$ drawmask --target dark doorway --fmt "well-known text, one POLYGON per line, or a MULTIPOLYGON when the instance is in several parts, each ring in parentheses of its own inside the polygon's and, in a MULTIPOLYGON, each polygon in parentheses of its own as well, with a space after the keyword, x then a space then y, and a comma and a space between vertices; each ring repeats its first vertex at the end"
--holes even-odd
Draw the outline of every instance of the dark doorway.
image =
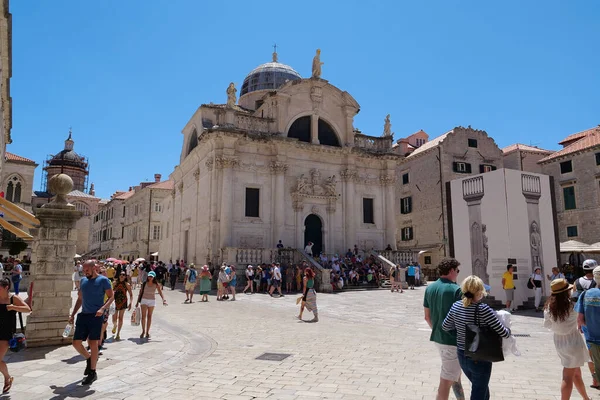
POLYGON ((322 230, 322 224, 321 220, 316 214, 311 214, 306 217, 305 222, 305 226, 304 243, 305 247, 309 241, 313 242, 312 252, 314 257, 317 257, 323 249, 322 230))
POLYGON ((288 137, 297 139, 304 142, 311 143, 311 116, 305 116, 299 118, 293 123, 288 132, 288 137))
POLYGON ((318 119, 318 135, 319 143, 323 145, 341 147, 340 143, 334 130, 328 123, 321 119, 318 119))

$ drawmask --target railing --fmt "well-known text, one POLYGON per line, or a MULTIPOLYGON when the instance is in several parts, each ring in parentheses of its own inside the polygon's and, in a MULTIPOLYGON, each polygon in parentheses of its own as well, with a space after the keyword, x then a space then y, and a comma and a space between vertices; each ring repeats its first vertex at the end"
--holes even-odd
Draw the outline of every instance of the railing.
POLYGON ((236 127, 245 130, 252 132, 258 132, 269 133, 269 121, 263 118, 251 116, 237 115, 235 121, 236 127))
POLYGON ((406 264, 418 261, 418 251, 388 250, 376 250, 369 253, 377 257, 382 256, 387 261, 393 263, 393 265, 406 264))
POLYGON ((323 268, 314 258, 307 255, 303 250, 299 250, 292 248, 274 249, 256 248, 252 249, 246 248, 235 248, 229 247, 221 250, 221 262, 225 262, 228 264, 235 264, 238 278, 238 286, 245 284, 245 276, 244 272, 247 266, 251 265, 255 266, 264 263, 269 264, 273 262, 277 262, 287 265, 291 265, 306 262, 315 270, 317 288, 321 291, 327 292, 331 290, 329 271, 323 268))
POLYGON ((387 152, 391 151, 393 139, 392 137, 378 137, 370 136, 358 133, 355 133, 354 140, 354 144, 356 147, 379 152, 387 152))

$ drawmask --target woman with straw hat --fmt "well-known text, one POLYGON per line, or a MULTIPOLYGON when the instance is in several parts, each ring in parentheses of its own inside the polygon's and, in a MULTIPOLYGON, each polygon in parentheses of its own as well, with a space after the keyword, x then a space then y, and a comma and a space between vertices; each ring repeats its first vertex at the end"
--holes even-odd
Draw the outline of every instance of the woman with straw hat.
POLYGON ((561 390, 561 399, 569 399, 574 385, 584 400, 589 398, 581 374, 581 368, 588 359, 587 348, 581 334, 578 330, 577 323, 577 315, 571 301, 571 291, 573 287, 564 278, 551 281, 551 293, 544 306, 544 326, 554 332, 554 343, 563 367, 561 390))
POLYGON ((211 289, 211 280, 212 276, 207 265, 203 265, 200 275, 200 294, 202 295, 201 302, 208 302, 208 295, 211 289))

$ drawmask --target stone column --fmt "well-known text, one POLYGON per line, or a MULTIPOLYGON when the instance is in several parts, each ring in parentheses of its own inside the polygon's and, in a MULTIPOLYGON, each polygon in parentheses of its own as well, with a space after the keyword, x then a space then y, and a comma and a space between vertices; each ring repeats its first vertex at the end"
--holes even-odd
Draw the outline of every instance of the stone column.
POLYGON ((223 170, 221 206, 220 225, 220 249, 234 245, 232 243, 233 199, 233 169, 238 163, 237 159, 228 157, 217 157, 217 167, 223 170))
MULTIPOLYGON (((543 250, 541 236, 542 235, 539 207, 539 201, 541 197, 541 184, 539 176, 526 174, 522 174, 521 177, 523 195, 526 201, 527 207, 529 235, 529 241, 531 256, 531 271, 527 271, 531 273, 537 268, 541 268, 541 274, 545 277, 545 272, 543 256, 543 250)), ((548 285, 543 285, 544 288, 548 285)))
POLYGON ((472 271, 473 275, 479 276, 486 284, 489 284, 489 274, 487 270, 487 248, 484 246, 485 226, 482 221, 481 205, 481 201, 484 195, 484 183, 482 175, 477 177, 466 179, 462 181, 463 195, 463 199, 467 202, 469 219, 469 227, 471 250, 472 271))
POLYGON ((383 188, 383 194, 385 197, 385 241, 384 246, 391 245, 393 250, 396 250, 396 220, 394 211, 395 199, 395 193, 394 189, 395 177, 392 173, 381 177, 381 181, 383 188))
POLYGON ((314 113, 311 116, 311 143, 315 144, 319 144, 320 143, 318 137, 318 118, 319 120, 318 114, 314 113))
POLYGON ((82 215, 72 204, 68 204, 65 196, 73 189, 73 182, 70 177, 64 174, 60 174, 52 177, 49 181, 49 191, 57 194, 52 202, 44 205, 36 210, 36 216, 40 221, 40 226, 34 233, 35 238, 32 248, 32 273, 33 289, 31 295, 33 300, 32 312, 27 318, 27 341, 29 347, 36 347, 54 345, 71 344, 72 336, 66 339, 62 337, 62 332, 67 324, 72 304, 72 286, 73 258, 76 252, 77 232, 75 225, 82 215))
POLYGON ((344 191, 344 211, 345 231, 346 235, 345 240, 346 245, 344 250, 348 248, 353 248, 354 244, 356 244, 356 220, 362 220, 362 215, 357 215, 357 211, 355 207, 355 187, 354 182, 357 177, 357 171, 352 169, 346 169, 340 172, 343 183, 344 191))
POLYGON ((285 182, 285 173, 288 167, 288 165, 282 162, 274 161, 270 165, 271 174, 275 175, 274 200, 273 237, 272 243, 277 243, 278 240, 283 240, 282 235, 285 226, 284 205, 284 196, 285 192, 284 188, 285 182))

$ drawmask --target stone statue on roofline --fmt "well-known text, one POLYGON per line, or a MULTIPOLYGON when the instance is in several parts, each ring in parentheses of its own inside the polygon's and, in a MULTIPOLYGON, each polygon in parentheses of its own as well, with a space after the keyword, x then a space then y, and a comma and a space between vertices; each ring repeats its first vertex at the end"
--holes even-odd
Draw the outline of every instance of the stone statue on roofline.
POLYGON ((384 129, 383 136, 385 137, 389 137, 393 136, 393 133, 391 131, 391 125, 390 118, 390 114, 388 114, 385 119, 384 122, 384 129))
POLYGON ((226 92, 227 94, 227 107, 232 109, 235 105, 237 100, 236 95, 237 90, 235 87, 235 83, 231 82, 228 87, 226 92))
POLYGON ((313 59, 312 66, 312 78, 321 78, 321 68, 324 63, 320 61, 320 54, 321 50, 317 48, 316 53, 316 54, 313 59))

